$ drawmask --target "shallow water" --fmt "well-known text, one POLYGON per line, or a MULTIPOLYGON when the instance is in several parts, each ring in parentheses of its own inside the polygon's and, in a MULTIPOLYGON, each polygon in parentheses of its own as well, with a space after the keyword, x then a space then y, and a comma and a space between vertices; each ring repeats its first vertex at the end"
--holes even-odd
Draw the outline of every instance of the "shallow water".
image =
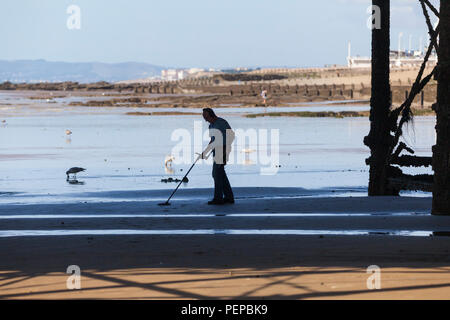
MULTIPOLYGON (((193 152, 201 150, 201 144, 193 141, 187 151, 191 161, 172 165, 171 171, 165 168, 164 161, 178 142, 170 139, 175 130, 183 129, 194 137, 194 122, 201 123, 203 134, 207 134, 207 126, 200 116, 127 116, 124 112, 135 111, 131 108, 108 108, 62 107, 58 104, 48 104, 22 98, 13 94, 0 93, 0 101, 10 103, 0 109, 0 120, 5 119, 7 123, 0 123, 0 203, 17 203, 56 202, 72 194, 81 195, 91 192, 174 189, 176 183, 161 183, 161 179, 171 177, 181 179, 194 159, 193 152), (74 166, 85 167, 87 171, 78 175, 79 184, 70 184, 66 182, 65 170, 74 166), (73 131, 71 137, 65 134, 66 129, 73 131)), ((368 168, 363 161, 369 156, 369 149, 361 143, 369 131, 369 122, 367 118, 259 118, 251 119, 243 117, 244 112, 264 112, 264 108, 218 108, 218 116, 224 116, 234 129, 279 130, 279 161, 263 165, 257 152, 246 154, 242 150, 261 148, 260 139, 256 145, 250 145, 236 141, 233 147, 234 158, 246 158, 246 163, 230 164, 227 169, 232 186, 241 187, 301 187, 307 189, 338 187, 356 190, 356 194, 365 194, 368 181, 368 168), (261 175, 261 168, 274 168, 274 175, 261 175)), ((408 144, 415 149, 417 155, 431 155, 431 147, 435 141, 435 117, 416 117, 414 128, 406 137, 408 144)), ((189 183, 182 184, 181 188, 199 188, 212 187, 211 164, 199 162, 189 176, 189 183)), ((291 106, 282 108, 281 111, 320 111, 367 110, 367 106, 332 106, 316 104, 310 107, 291 106)), ((174 111, 200 112, 199 108, 174 111)), ((426 169, 408 171, 431 172, 426 169)), ((269 107, 267 111, 280 110, 269 107)), ((156 111, 165 111, 159 107, 156 111)), ((204 139, 203 147, 208 143, 204 139)))
POLYGON ((287 236, 291 235, 310 236, 314 235, 325 236, 393 236, 429 237, 434 235, 433 231, 388 230, 269 230, 271 229, 259 230, 231 229, 210 229, 188 230, 138 230, 118 229, 116 230, 10 230, 0 231, 0 238, 5 237, 25 237, 48 236, 78 236, 95 235, 99 236, 114 235, 195 235, 259 235, 263 236, 270 235, 280 235, 287 236))
POLYGON ((228 217, 232 218, 239 217, 255 218, 262 217, 287 218, 298 217, 302 218, 305 217, 377 217, 381 216, 398 217, 421 216, 427 216, 429 213, 403 212, 389 212, 384 213, 380 212, 372 213, 321 213, 273 213, 227 214, 162 214, 91 214, 87 215, 81 214, 46 214, 40 214, 24 215, 20 214, 10 215, 0 215, 0 220, 17 219, 89 219, 134 218, 151 218, 156 219, 163 218, 167 219, 180 218, 196 218, 201 219, 205 218, 228 217))

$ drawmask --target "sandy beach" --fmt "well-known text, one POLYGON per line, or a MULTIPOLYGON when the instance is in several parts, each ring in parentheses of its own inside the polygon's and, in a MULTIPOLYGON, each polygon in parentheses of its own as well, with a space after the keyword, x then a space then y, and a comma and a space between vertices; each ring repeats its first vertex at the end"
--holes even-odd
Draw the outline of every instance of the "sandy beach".
MULTIPOLYGON (((181 190, 179 199, 187 198, 194 192, 200 200, 175 200, 170 207, 160 207, 155 200, 127 201, 127 193, 109 195, 114 198, 120 195, 123 201, 96 203, 48 204, 38 205, 4 205, 0 207, 1 226, 0 235, 0 299, 75 299, 86 298, 109 299, 450 299, 449 253, 450 239, 447 235, 450 228, 450 218, 430 216, 431 199, 427 197, 332 197, 311 191, 309 197, 304 197, 305 190, 290 188, 237 188, 236 193, 241 195, 234 206, 210 207, 205 202, 211 189, 181 190), (65 283, 70 275, 65 272, 70 265, 78 265, 81 270, 81 290, 68 290, 65 283), (369 290, 366 283, 369 275, 366 271, 370 265, 379 265, 381 272, 381 289, 369 290)), ((158 198, 167 190, 145 192, 148 199, 158 198)))
MULTIPOLYGON (((195 2, 134 1, 132 5, 100 0, 86 1, 7 2, 0 11, 6 50, 0 51, 0 300, 157 300, 147 305, 170 306, 162 312, 166 318, 214 316, 232 315, 204 307, 191 310, 191 305, 213 303, 246 306, 266 300, 450 300, 450 81, 450 1, 371 1, 330 1, 325 7, 318 1, 263 2, 259 1, 195 2)), ((279 319, 274 313, 300 315, 306 311, 297 305, 295 313, 283 308, 252 316, 279 319)), ((356 312, 344 306, 345 317, 356 312)), ((396 308, 403 315, 409 308, 396 308)))

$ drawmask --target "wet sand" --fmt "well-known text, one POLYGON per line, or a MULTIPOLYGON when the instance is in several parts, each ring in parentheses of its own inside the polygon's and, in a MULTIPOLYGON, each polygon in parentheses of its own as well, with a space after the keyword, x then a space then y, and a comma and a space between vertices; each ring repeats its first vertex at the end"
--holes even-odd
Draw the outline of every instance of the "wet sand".
MULTIPOLYGON (((0 237, 0 299, 77 299, 81 298, 112 299, 376 299, 450 299, 450 237, 444 236, 450 229, 450 217, 429 216, 431 201, 430 197, 416 198, 321 197, 301 198, 292 197, 294 190, 286 190, 276 198, 240 198, 234 206, 213 207, 205 205, 203 200, 178 200, 168 207, 158 207, 156 201, 27 205, 3 205, 0 209, 0 216, 16 215, 16 219, 2 218, 0 233, 5 230, 155 230, 216 230, 215 234, 187 234, 155 235, 123 234, 109 235, 87 234, 75 236, 32 236, 0 237), (331 234, 303 235, 272 235, 228 234, 223 232, 230 229, 251 230, 328 230, 331 234), (66 283, 69 276, 66 272, 68 265, 78 265, 81 269, 81 290, 67 290, 66 283), (381 267, 381 289, 368 290, 366 283, 369 275, 366 270, 371 264, 381 267), (388 230, 418 230, 441 231, 433 236, 396 236, 383 233, 388 230), (370 235, 356 236, 338 236, 333 230, 374 230, 370 235), (79 215, 122 215, 131 214, 142 217, 109 217, 75 218, 79 215), (56 217, 33 219, 24 216, 37 214, 60 215, 56 217)), ((262 193, 275 195, 275 190, 264 189, 262 193)), ((212 191, 206 189, 195 192, 200 193, 212 191)))

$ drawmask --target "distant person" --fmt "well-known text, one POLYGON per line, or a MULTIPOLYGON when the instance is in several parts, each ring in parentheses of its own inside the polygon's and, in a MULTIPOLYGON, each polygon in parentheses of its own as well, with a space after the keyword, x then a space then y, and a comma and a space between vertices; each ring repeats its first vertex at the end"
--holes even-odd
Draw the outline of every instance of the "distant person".
POLYGON ((209 134, 211 138, 210 142, 205 150, 201 153, 201 158, 205 159, 206 155, 212 150, 214 162, 213 163, 212 174, 214 181, 214 198, 207 203, 210 205, 234 204, 234 197, 233 192, 225 171, 225 166, 227 163, 231 149, 231 145, 234 140, 234 133, 227 121, 217 116, 211 108, 203 108, 203 118, 210 123, 209 128, 209 134))
POLYGON ((267 90, 262 90, 261 95, 261 96, 263 100, 264 105, 266 105, 267 97, 267 90))

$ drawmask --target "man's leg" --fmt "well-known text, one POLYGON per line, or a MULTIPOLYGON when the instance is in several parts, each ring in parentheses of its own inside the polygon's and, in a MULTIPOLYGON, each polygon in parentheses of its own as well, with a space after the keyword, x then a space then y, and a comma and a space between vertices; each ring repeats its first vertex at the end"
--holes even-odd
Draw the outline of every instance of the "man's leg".
POLYGON ((216 163, 214 161, 213 166, 212 174, 214 179, 214 199, 221 200, 223 199, 224 181, 223 177, 225 172, 224 171, 224 166, 216 163))
POLYGON ((234 202, 234 197, 232 189, 228 179, 224 168, 223 174, 224 172, 223 181, 223 186, 224 198, 228 200, 233 200, 234 202))

